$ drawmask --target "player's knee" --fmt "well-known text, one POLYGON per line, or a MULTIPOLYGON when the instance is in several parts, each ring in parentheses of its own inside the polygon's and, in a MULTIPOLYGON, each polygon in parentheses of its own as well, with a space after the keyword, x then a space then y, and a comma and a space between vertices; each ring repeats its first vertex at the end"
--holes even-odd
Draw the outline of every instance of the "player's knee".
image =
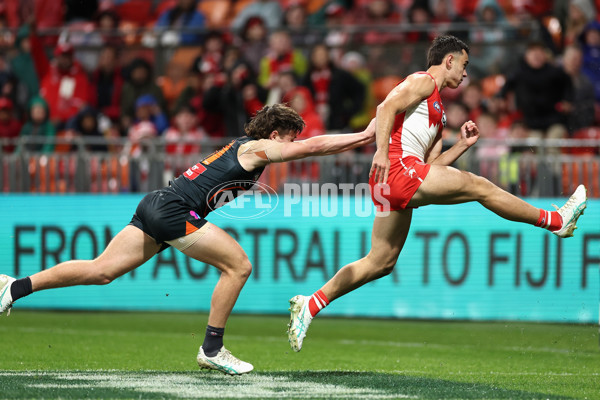
POLYGON ((474 174, 470 172, 463 171, 467 178, 467 183, 464 187, 468 192, 473 200, 480 200, 486 195, 493 184, 487 179, 483 177, 474 174))
POLYGON ((494 186, 494 184, 486 178, 472 174, 473 176, 473 181, 474 181, 478 199, 480 200, 486 197, 486 195, 490 194, 494 186))
POLYGON ((381 278, 382 277, 391 274, 395 266, 395 260, 386 260, 381 266, 379 270, 381 278))
POLYGON ((250 275, 252 271, 252 265, 248 257, 244 254, 234 258, 228 261, 226 265, 222 265, 221 268, 223 271, 238 278, 238 279, 247 280, 250 275))
POLYGON ((388 257, 372 261, 373 269, 375 271, 375 275, 377 279, 391 274, 395 266, 396 262, 396 258, 388 257))
POLYGON ((108 268, 100 260, 96 259, 91 262, 91 266, 89 272, 88 280, 90 284, 99 285, 106 285, 110 283, 115 280, 118 276, 110 273, 108 268))
POLYGON ((239 276, 246 281, 251 274, 252 272, 252 265, 250 261, 247 256, 241 260, 238 272, 239 276))
POLYGON ((94 273, 92 278, 93 280, 93 284, 98 285, 106 285, 112 282, 116 277, 104 270, 97 269, 94 273))

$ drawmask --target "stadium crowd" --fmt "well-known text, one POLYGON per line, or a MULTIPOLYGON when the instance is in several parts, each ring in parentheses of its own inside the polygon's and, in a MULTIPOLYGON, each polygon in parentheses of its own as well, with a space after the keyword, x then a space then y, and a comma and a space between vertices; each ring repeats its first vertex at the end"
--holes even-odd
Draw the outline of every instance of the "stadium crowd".
MULTIPOLYGON (((168 154, 195 154, 204 138, 239 137, 247 120, 264 105, 284 101, 300 113, 308 125, 300 137, 310 137, 326 130, 348 132, 364 128, 374 115, 376 105, 403 76, 426 67, 423 50, 434 36, 448 31, 471 44, 469 79, 460 90, 443 92, 448 124, 443 135, 451 140, 467 118, 476 122, 485 138, 600 138, 600 131, 594 128, 600 120, 600 25, 598 0, 281 0, 85 0, 0 0, 0 138, 4 154, 17 151, 68 152, 75 148, 67 140, 79 137, 128 138, 127 153, 138 155, 142 138, 164 137, 168 154), (29 139, 53 137, 68 139, 62 144, 29 139)), ((508 151, 505 146, 478 147, 479 155, 492 156, 508 151)), ((117 151, 115 147, 94 140, 86 147, 92 151, 117 151)))

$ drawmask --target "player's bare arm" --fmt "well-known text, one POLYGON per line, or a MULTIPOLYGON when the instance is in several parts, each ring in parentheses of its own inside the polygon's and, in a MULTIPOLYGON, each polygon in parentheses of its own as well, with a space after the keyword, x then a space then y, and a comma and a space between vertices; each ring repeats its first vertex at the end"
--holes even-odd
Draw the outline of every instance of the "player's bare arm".
POLYGON ((451 148, 444 152, 441 152, 442 144, 441 135, 437 136, 425 159, 426 163, 436 165, 450 165, 456 161, 461 155, 477 142, 479 135, 478 127, 474 122, 469 120, 462 125, 461 130, 460 138, 451 148))
POLYGON ((242 166, 249 171, 266 165, 270 163, 277 163, 300 159, 312 156, 322 156, 340 153, 346 151, 371 143, 375 140, 375 119, 373 119, 365 130, 361 132, 350 134, 321 135, 297 142, 293 141, 295 135, 291 133, 282 135, 277 134, 275 138, 271 139, 264 139, 248 144, 251 147, 247 149, 241 149, 239 159, 242 166))
POLYGON ((432 94, 435 88, 435 83, 429 75, 421 74, 412 74, 405 80, 390 92, 384 101, 378 105, 376 113, 376 136, 377 150, 374 156, 372 165, 369 176, 374 176, 375 182, 380 183, 387 183, 388 176, 390 165, 388 155, 390 135, 393 127, 396 115, 405 111, 415 106, 432 94))

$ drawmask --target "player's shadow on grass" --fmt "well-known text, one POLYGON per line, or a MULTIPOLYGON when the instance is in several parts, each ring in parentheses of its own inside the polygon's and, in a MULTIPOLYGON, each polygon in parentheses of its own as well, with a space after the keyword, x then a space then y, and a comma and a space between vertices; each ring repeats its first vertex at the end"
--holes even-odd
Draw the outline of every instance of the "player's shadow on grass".
POLYGON ((439 379, 398 374, 367 372, 321 371, 302 371, 298 372, 286 372, 267 374, 274 376, 283 376, 291 380, 314 383, 342 385, 351 388, 364 388, 374 389, 394 395, 423 399, 549 399, 573 399, 569 397, 561 397, 549 394, 505 389, 493 385, 478 383, 468 383, 439 379))

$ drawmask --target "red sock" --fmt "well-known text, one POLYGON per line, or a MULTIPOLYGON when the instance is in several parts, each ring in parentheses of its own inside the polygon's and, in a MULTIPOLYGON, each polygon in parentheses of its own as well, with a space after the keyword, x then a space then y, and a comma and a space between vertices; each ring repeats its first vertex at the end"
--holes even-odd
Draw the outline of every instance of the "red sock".
POLYGON ((552 232, 557 230, 562 227, 562 218, 557 211, 547 211, 540 208, 540 215, 538 220, 534 226, 541 227, 547 229, 552 232))
POLYGON ((318 291, 314 293, 311 297, 309 301, 309 310, 313 318, 315 315, 329 304, 329 301, 322 291, 318 289, 318 291))

